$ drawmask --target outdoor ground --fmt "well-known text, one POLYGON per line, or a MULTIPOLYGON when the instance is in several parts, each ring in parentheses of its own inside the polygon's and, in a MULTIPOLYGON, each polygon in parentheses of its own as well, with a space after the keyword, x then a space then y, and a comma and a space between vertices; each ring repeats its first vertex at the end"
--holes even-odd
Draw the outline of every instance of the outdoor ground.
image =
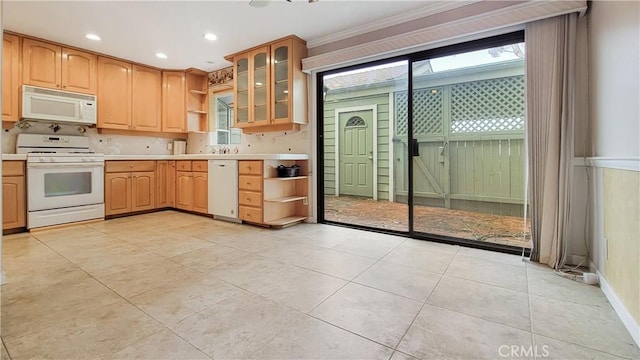
MULTIPOLYGON (((530 241, 529 224, 527 224, 527 233, 523 237, 523 219, 519 217, 495 215, 475 212, 423 206, 416 206, 414 227, 416 231, 480 241, 530 248, 530 241)), ((408 208, 406 204, 386 201, 375 201, 370 199, 348 196, 337 196, 327 195, 325 199, 325 219, 342 223, 362 225, 392 230, 407 231, 408 225, 408 208)))

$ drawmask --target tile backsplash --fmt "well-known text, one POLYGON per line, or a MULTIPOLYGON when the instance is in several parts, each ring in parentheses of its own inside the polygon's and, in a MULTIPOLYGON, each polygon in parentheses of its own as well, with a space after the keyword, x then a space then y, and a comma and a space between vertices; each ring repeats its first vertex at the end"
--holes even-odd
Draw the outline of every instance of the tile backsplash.
POLYGON ((2 153, 16 153, 16 138, 19 133, 53 134, 64 135, 83 135, 89 137, 91 150, 97 153, 102 153, 111 155, 126 154, 163 155, 172 153, 168 148, 168 144, 173 142, 173 139, 157 137, 137 136, 116 135, 110 134, 99 134, 96 128, 87 128, 84 134, 79 131, 78 125, 60 125, 60 128, 56 133, 49 128, 49 124, 32 122, 30 127, 23 129, 17 127, 2 130, 2 153))
MULTIPOLYGON (((168 150, 168 144, 172 143, 175 139, 156 137, 101 134, 94 128, 87 128, 84 136, 90 137, 90 145, 93 152, 111 155, 163 155, 172 154, 173 150, 168 150)), ((311 154, 311 143, 309 136, 308 126, 303 126, 301 131, 293 132, 275 132, 251 134, 241 133, 241 143, 236 145, 226 145, 227 151, 232 152, 251 154, 274 153, 298 153, 311 154)), ((77 125, 60 125, 60 129, 56 132, 50 129, 49 124, 43 123, 31 122, 30 127, 23 129, 16 127, 2 131, 2 153, 16 153, 16 137, 20 132, 28 133, 70 135, 82 135, 77 125)), ((209 133, 189 133, 187 139, 187 153, 197 154, 221 152, 222 146, 208 146, 209 133)))

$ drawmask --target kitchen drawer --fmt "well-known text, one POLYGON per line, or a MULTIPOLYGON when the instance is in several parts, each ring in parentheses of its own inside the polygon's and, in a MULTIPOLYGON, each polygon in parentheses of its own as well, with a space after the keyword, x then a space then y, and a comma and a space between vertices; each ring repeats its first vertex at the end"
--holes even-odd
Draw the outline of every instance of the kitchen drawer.
POLYGON ((254 208, 253 207, 239 206, 239 216, 240 220, 242 220, 255 223, 261 223, 263 222, 262 218, 263 214, 262 213, 262 209, 254 208))
POLYGON ((263 180, 261 176, 257 176, 239 175, 238 186, 239 190, 245 190, 261 192, 262 188, 263 180))
POLYGON ((176 167, 177 171, 191 171, 192 169, 192 161, 188 160, 177 160, 176 163, 176 167))
POLYGON ((197 161, 192 161, 191 165, 192 171, 197 172, 208 172, 208 161, 206 160, 195 160, 197 161))
POLYGON ((238 170, 239 174, 248 175, 263 175, 263 162, 259 160, 251 161, 244 160, 239 162, 238 166, 239 168, 238 170))
POLYGON ((2 164, 2 175, 5 176, 20 176, 24 175, 24 165, 25 167, 24 161, 3 161, 2 164))
POLYGON ((258 192, 246 191, 239 191, 239 204, 242 205, 258 207, 262 207, 262 193, 258 192))
POLYGON ((155 171, 155 161, 105 161, 105 173, 122 172, 128 172, 151 171, 155 171))

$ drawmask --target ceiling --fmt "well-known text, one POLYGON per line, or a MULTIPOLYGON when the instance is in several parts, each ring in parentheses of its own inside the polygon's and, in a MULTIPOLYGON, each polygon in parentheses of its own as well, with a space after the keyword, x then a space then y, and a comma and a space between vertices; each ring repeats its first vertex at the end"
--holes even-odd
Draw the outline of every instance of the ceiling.
POLYGON ((2 5, 3 25, 4 29, 106 54, 132 61, 166 69, 182 69, 193 67, 208 71, 223 68, 232 65, 222 57, 290 34, 294 34, 308 41, 322 38, 353 28, 360 28, 384 21, 396 15, 418 12, 440 2, 424 0, 420 1, 326 0, 310 3, 306 0, 269 0, 259 3, 263 7, 251 7, 248 0, 217 1, 41 1, 3 0, 2 5), (88 32, 101 36, 102 41, 94 41, 84 38, 88 32), (208 32, 214 33, 219 39, 209 42, 202 36, 208 32), (168 59, 159 59, 154 55, 159 52, 166 54, 168 59))

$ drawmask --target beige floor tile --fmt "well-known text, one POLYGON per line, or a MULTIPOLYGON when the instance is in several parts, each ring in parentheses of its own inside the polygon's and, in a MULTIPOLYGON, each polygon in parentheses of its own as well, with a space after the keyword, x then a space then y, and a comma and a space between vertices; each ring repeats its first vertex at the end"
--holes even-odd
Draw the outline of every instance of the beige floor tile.
POLYGON ((104 235, 104 234, 99 231, 85 225, 74 225, 72 226, 57 229, 43 230, 39 230, 31 232, 32 236, 45 243, 53 242, 58 240, 81 239, 94 237, 104 235))
MULTIPOLYGON (((523 259, 521 255, 515 255, 491 251, 465 247, 460 247, 458 254, 473 257, 484 260, 498 262, 516 266, 524 266, 528 262, 523 259)), ((529 259, 526 256, 525 259, 529 259)))
POLYGON ((131 241, 132 244, 152 253, 165 257, 170 257, 182 254, 191 251, 203 248, 209 246, 211 243, 205 240, 181 233, 175 234, 166 234, 151 238, 145 238, 141 240, 131 241))
POLYGON ((82 318, 93 312, 97 307, 101 307, 121 301, 121 298, 85 273, 78 271, 69 276, 64 281, 50 286, 22 288, 18 291, 13 291, 11 284, 3 285, 2 298, 2 335, 9 337, 21 335, 31 331, 48 327, 65 320, 73 318, 82 318))
POLYGON ((245 231, 240 231, 233 234, 218 236, 214 239, 206 239, 221 245, 232 247, 241 250, 249 252, 256 252, 263 251, 282 244, 282 239, 271 235, 267 232, 254 230, 243 230, 245 231))
POLYGON ((528 331, 532 328, 529 316, 529 299, 526 293, 462 279, 450 277, 444 275, 427 301, 428 304, 434 305, 454 311, 528 331))
POLYGON ((169 260, 165 260, 136 264, 124 267, 121 271, 104 275, 96 275, 96 278, 108 287, 120 295, 127 298, 140 294, 168 283, 179 282, 187 283, 194 280, 200 273, 169 260))
POLYGON ((244 289, 263 296, 295 309, 305 312, 310 310, 346 284, 343 280, 291 265, 254 255, 250 255, 222 265, 209 273, 237 286, 244 289))
POLYGON ((624 358, 569 343, 563 341, 534 334, 534 348, 539 355, 537 358, 543 358, 551 360, 581 359, 582 360, 622 360, 624 358))
POLYGON ((622 323, 610 306, 598 306, 579 304, 530 294, 533 329, 533 333, 561 340, 607 353, 629 358, 640 358, 640 351, 622 323))
POLYGON ((170 328, 183 338, 211 357, 223 359, 233 359, 246 358, 252 353, 265 345, 272 339, 287 329, 303 315, 262 297, 244 292, 223 301, 183 320, 170 328))
POLYGON ((393 350, 316 319, 305 317, 300 319, 286 328, 263 347, 249 356, 255 359, 384 359, 388 359, 393 350))
POLYGON ((249 255, 250 253, 233 248, 213 243, 209 243, 208 246, 179 255, 170 258, 171 260, 201 272, 207 272, 224 263, 249 255))
POLYGON ((423 303, 360 285, 351 283, 333 295, 327 300, 310 312, 311 315, 342 328, 391 347, 396 346, 421 308, 423 303))
POLYGON ((506 264, 504 263, 484 260, 473 257, 457 254, 445 274, 451 276, 476 281, 509 289, 527 292, 527 284, 525 267, 506 264))
POLYGON ((422 270, 434 273, 440 274, 444 273, 454 258, 454 254, 447 253, 425 249, 417 249, 411 246, 405 246, 403 244, 383 258, 384 261, 396 263, 422 270))
POLYGON ((274 236, 278 236, 286 241, 290 241, 297 244, 302 243, 308 245, 326 248, 332 248, 340 244, 345 241, 356 238, 362 234, 361 230, 351 229, 337 226, 318 224, 301 224, 290 228, 280 229, 273 232, 274 236), (296 228, 302 228, 302 231, 297 231, 296 228))
POLYGON ((110 305, 94 309, 90 316, 64 321, 49 327, 33 331, 18 337, 8 337, 4 339, 10 354, 15 358, 86 359, 95 358, 116 352, 139 340, 163 329, 162 325, 152 319, 125 301, 120 301, 110 305))
POLYGON ((409 355, 403 353, 399 351, 395 351, 390 359, 391 360, 419 360, 419 359, 409 355))
POLYGON ((191 282, 177 282, 167 283, 144 293, 132 297, 128 300, 156 320, 168 325, 172 325, 196 313, 214 305, 243 291, 220 280, 203 275, 200 278, 191 282))
POLYGON ((331 249, 361 256, 368 257, 374 259, 380 259, 386 255, 405 241, 405 238, 389 235, 362 231, 357 237, 350 238, 333 247, 331 249))
POLYGON ((113 354, 109 354, 105 359, 121 360, 124 359, 155 360, 164 359, 187 359, 200 360, 211 359, 208 356, 172 332, 165 329, 151 335, 136 342, 113 354))
POLYGON ((431 241, 412 239, 407 239, 402 245, 403 247, 407 247, 425 251, 432 251, 443 252, 449 254, 456 254, 461 248, 460 246, 441 243, 431 241))
POLYGON ((532 346, 531 333, 426 304, 418 316, 398 347, 400 351, 422 359, 500 359, 500 349, 504 346, 523 346, 528 348, 532 346))
POLYGON ((0 349, 0 360, 10 360, 10 357, 5 347, 4 342, 2 342, 2 345, 0 349))
POLYGON ((372 287, 419 301, 424 302, 435 287, 441 276, 440 274, 433 273, 404 265, 383 260, 377 263, 353 280, 354 282, 372 287))
POLYGON ((368 258, 323 248, 313 246, 289 243, 258 253, 259 255, 302 267, 333 276, 348 280, 352 279, 361 273, 373 264, 376 260, 368 258))
POLYGON ((543 265, 531 263, 527 265, 527 276, 529 293, 551 298, 589 305, 596 305, 603 306, 609 303, 599 287, 585 284, 568 279, 556 274, 551 268, 543 265))

